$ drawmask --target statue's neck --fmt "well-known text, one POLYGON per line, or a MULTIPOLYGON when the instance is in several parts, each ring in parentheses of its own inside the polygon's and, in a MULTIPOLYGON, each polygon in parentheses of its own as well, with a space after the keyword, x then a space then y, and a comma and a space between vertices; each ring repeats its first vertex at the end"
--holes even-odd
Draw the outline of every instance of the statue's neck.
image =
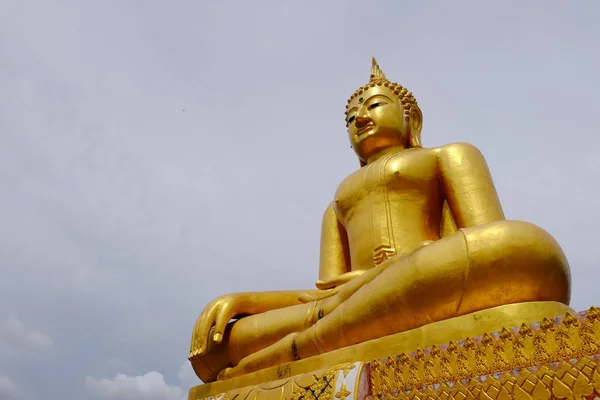
POLYGON ((371 156, 367 161, 367 165, 372 163, 382 157, 390 154, 408 150, 411 149, 401 145, 397 145, 399 146, 396 146, 384 149, 371 156))

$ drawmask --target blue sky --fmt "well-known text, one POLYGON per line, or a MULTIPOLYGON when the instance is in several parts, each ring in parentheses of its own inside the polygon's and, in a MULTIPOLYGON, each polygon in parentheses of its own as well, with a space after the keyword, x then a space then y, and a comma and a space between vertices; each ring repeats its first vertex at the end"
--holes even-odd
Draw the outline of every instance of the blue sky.
POLYGON ((338 183, 359 166, 346 137, 343 115, 346 98, 369 78, 370 56, 376 56, 387 76, 412 90, 424 113, 423 143, 428 148, 462 140, 480 147, 490 166, 508 218, 527 220, 548 229, 562 245, 573 269, 573 307, 581 310, 600 302, 596 287, 600 249, 596 242, 600 213, 597 209, 600 135, 597 126, 600 59, 597 42, 600 5, 593 1, 414 2, 310 1, 201 2, 195 1, 45 1, 3 0, 0 15, 0 186, 0 345, 0 399, 117 399, 180 400, 197 381, 186 361, 192 327, 203 306, 217 296, 234 291, 312 288, 317 277, 320 218, 338 183))

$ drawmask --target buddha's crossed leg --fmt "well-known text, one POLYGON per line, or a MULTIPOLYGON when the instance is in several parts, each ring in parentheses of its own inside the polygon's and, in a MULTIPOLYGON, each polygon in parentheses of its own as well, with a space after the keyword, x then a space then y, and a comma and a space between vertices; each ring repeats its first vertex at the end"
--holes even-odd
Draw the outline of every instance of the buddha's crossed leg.
POLYGON ((565 256, 556 241, 548 233, 529 223, 514 221, 500 221, 480 226, 463 229, 452 235, 437 241, 404 258, 392 260, 374 277, 367 273, 343 286, 358 288, 352 293, 344 287, 335 295, 316 304, 313 309, 324 309, 326 315, 311 326, 295 333, 289 332, 281 340, 246 357, 234 368, 225 370, 221 377, 228 378, 297 359, 304 358, 418 327, 434 322, 501 305, 534 301, 554 301, 568 304, 570 293, 570 272, 565 256))

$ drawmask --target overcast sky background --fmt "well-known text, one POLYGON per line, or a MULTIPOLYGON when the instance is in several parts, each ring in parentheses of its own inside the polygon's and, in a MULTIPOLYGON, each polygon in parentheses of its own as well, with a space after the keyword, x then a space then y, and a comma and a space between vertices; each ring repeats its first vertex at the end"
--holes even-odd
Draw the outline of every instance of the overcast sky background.
POLYGON ((375 55, 388 77, 413 91, 424 113, 423 143, 427 148, 461 140, 478 146, 487 158, 508 218, 528 220, 545 228, 560 241, 570 261, 573 274, 572 307, 582 310, 600 302, 597 286, 600 251, 598 235, 600 81, 600 4, 596 1, 408 2, 318 1, 53 1, 0 0, 0 389, 0 399, 55 399, 178 400, 186 397, 188 387, 199 383, 186 362, 191 331, 199 312, 212 298, 233 291, 312 288, 317 277, 320 219, 339 182, 359 166, 346 137, 342 111, 350 94, 369 79, 370 57, 375 55))

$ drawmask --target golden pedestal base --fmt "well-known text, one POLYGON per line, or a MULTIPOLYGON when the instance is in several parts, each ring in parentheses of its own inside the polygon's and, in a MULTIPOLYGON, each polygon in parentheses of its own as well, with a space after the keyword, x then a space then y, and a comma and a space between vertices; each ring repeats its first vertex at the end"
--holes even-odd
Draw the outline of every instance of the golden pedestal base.
POLYGON ((509 305, 478 312, 424 326, 420 328, 363 343, 311 358, 270 368, 237 378, 197 386, 190 390, 189 399, 250 400, 362 400, 368 397, 408 399, 509 399, 592 398, 600 392, 600 309, 592 308, 586 312, 576 313, 566 306, 558 303, 541 302, 509 305))

